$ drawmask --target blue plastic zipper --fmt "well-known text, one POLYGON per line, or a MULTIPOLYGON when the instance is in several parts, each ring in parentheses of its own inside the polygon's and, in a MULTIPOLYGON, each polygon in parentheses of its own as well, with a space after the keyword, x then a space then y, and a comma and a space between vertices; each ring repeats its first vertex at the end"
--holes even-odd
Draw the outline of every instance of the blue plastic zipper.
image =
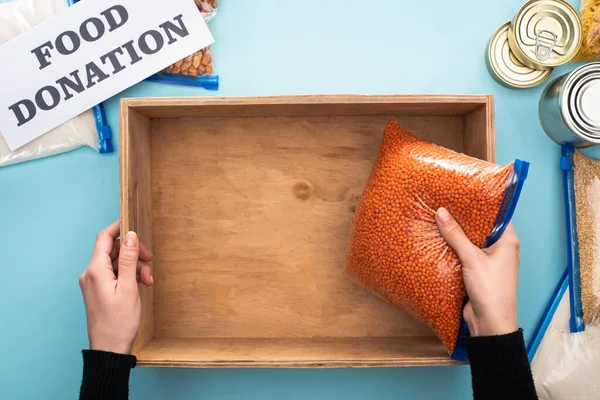
POLYGON ((520 160, 515 160, 513 171, 509 180, 508 186, 516 185, 513 191, 508 190, 503 199, 497 218, 495 225, 487 239, 485 247, 489 247, 498 241, 508 226, 514 214, 523 186, 528 174, 530 164, 528 162, 520 160))
POLYGON ((560 303, 569 284, 568 274, 568 267, 564 272, 549 301, 535 330, 532 338, 527 347, 527 353, 529 361, 531 364, 535 355, 551 321, 560 303))
MULTIPOLYGON (((456 344, 453 352, 450 358, 456 361, 464 362, 468 360, 468 356, 464 339, 470 335, 464 316, 461 316, 461 319, 456 344)), ((465 296, 462 307, 463 310, 468 301, 468 296, 465 296)))
POLYGON ((562 145, 560 165, 562 171, 565 214, 566 226, 567 252, 567 268, 569 277, 570 297, 570 308, 571 316, 569 322, 571 332, 574 333, 582 332, 586 329, 583 321, 583 310, 581 298, 580 264, 576 217, 575 200, 574 175, 573 160, 574 148, 568 145, 562 145))
POLYGON ((219 90, 219 77, 215 75, 191 76, 167 73, 165 72, 159 72, 145 79, 148 81, 162 83, 175 84, 198 87, 202 87, 207 90, 219 90))
POLYGON ((93 107, 94 117, 98 133, 98 144, 99 152, 103 154, 113 152, 113 148, 111 130, 107 122, 105 111, 103 104, 102 103, 93 107))
MULTIPOLYGON (((105 110, 102 103, 93 107, 93 112, 97 130, 98 134, 98 145, 99 153, 111 153, 114 149, 112 143, 112 137, 110 128, 107 122, 105 110)), ((81 0, 66 0, 67 4, 69 7, 75 4, 81 0)))
MULTIPOLYGON (((486 240, 485 248, 493 245, 502 235, 508 226, 514 214, 523 186, 528 174, 530 163, 520 160, 515 160, 513 167, 502 202, 496 221, 491 233, 486 240)), ((458 361, 467 361, 468 357, 464 338, 470 336, 467 324, 462 316, 455 348, 451 356, 452 359, 458 361)), ((468 297, 465 297, 463 304, 463 309, 468 301, 468 297)))

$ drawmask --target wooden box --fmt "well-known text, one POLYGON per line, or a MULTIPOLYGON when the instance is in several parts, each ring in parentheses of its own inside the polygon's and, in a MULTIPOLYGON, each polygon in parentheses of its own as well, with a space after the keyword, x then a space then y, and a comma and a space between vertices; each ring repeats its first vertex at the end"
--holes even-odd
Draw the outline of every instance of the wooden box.
POLYGON ((494 162, 493 96, 406 95, 402 96, 352 96, 247 97, 243 98, 167 98, 123 99, 121 105, 120 160, 122 231, 135 230, 154 254, 154 288, 141 287, 142 323, 134 348, 139 365, 190 367, 364 367, 453 365, 443 345, 425 325, 354 284, 343 275, 346 247, 355 208, 376 157, 386 123, 393 118, 419 136, 446 147, 494 162))

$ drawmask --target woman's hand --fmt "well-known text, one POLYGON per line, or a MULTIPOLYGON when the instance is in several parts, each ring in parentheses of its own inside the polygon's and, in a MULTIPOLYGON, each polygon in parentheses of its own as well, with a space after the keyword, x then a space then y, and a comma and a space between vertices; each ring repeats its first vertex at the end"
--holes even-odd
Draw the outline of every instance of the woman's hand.
POLYGON ((152 261, 153 256, 138 239, 137 235, 133 232, 127 233, 122 240, 118 239, 120 230, 118 221, 101 231, 98 235, 90 264, 79 278, 79 284, 83 294, 86 311, 88 335, 91 349, 124 354, 130 354, 140 325, 141 307, 138 285, 138 281, 147 286, 152 286, 153 280, 150 267, 147 263, 152 261))
POLYGON ((519 258, 519 242, 511 222, 502 236, 495 244, 486 249, 480 249, 470 242, 457 222, 445 209, 441 208, 436 212, 436 222, 443 238, 456 252, 463 267, 463 276, 469 300, 464 309, 464 317, 468 326, 471 336, 490 336, 508 334, 518 330, 516 299, 519 258))

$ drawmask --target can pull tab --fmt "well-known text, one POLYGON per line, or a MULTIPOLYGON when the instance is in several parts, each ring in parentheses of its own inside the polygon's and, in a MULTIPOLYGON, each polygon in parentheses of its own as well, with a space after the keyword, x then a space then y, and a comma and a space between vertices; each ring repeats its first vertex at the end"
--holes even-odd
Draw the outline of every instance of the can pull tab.
POLYGON ((550 31, 546 30, 539 30, 536 35, 536 55, 539 60, 544 61, 549 59, 556 44, 558 38, 556 34, 550 31), (542 43, 542 39, 543 39, 546 43, 542 43), (551 42, 551 44, 549 44, 546 42, 551 42))

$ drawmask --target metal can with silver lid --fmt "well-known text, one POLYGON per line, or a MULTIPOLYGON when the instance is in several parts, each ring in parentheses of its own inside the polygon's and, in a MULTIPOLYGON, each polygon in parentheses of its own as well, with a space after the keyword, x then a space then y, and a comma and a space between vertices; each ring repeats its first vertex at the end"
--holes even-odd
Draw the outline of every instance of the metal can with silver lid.
POLYGON ((519 88, 528 88, 536 86, 545 81, 552 73, 552 69, 537 70, 529 67, 520 62, 515 56, 510 48, 508 40, 508 32, 511 22, 507 22, 501 25, 491 38, 486 59, 486 63, 492 77, 501 84, 508 87, 519 88))
POLYGON ((563 0, 530 0, 520 9, 509 27, 508 36, 510 46, 515 55, 522 63, 531 68, 538 69, 549 69, 569 62, 577 53, 582 44, 583 36, 583 29, 581 21, 577 12, 573 7, 563 0))
POLYGON ((542 126, 549 137, 559 144, 570 144, 576 147, 585 147, 600 144, 600 62, 594 62, 582 66, 569 73, 562 76, 551 82, 542 94, 539 106, 539 115, 542 126))

